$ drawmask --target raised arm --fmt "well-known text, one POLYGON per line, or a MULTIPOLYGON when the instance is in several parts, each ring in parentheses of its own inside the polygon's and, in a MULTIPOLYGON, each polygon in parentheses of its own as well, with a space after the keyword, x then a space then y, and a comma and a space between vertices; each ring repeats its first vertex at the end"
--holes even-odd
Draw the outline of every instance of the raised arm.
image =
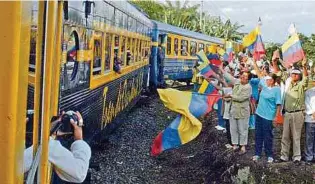
POLYGON ((220 70, 223 74, 223 76, 226 82, 232 84, 233 86, 236 82, 236 79, 230 74, 224 70, 222 66, 219 67, 220 70))
POLYGON ((300 83, 304 88, 304 90, 306 90, 308 85, 309 80, 308 75, 306 64, 306 60, 307 61, 305 57, 302 62, 303 72, 303 78, 301 82, 300 83))
POLYGON ((258 78, 262 78, 263 76, 260 70, 259 69, 258 64, 257 66, 257 62, 258 61, 254 60, 253 65, 255 71, 256 71, 258 78))

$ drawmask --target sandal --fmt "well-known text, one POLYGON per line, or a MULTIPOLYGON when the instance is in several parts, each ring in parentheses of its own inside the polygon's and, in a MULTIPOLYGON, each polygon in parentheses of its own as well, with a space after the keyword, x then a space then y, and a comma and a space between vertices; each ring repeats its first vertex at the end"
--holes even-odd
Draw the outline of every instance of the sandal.
POLYGON ((238 154, 241 156, 242 155, 246 154, 248 152, 246 151, 240 150, 238 154))
POLYGON ((243 146, 241 146, 240 151, 238 154, 241 155, 243 155, 247 153, 247 151, 245 147, 243 146))

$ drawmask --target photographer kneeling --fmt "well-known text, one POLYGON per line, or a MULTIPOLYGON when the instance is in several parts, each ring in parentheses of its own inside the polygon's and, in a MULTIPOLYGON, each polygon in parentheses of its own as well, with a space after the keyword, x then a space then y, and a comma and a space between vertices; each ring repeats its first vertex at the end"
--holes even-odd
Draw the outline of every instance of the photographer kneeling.
MULTIPOLYGON (((81 114, 78 112, 73 112, 72 116, 68 116, 70 122, 73 128, 74 141, 71 145, 70 151, 61 145, 60 141, 54 139, 54 137, 62 136, 69 133, 58 131, 59 128, 53 132, 51 132, 52 134, 49 141, 49 148, 48 159, 54 166, 56 174, 63 180, 69 182, 80 183, 84 181, 86 177, 89 166, 89 161, 91 157, 91 149, 89 145, 83 140, 83 131, 82 133, 83 120, 81 114)), ((24 172, 30 171, 33 161, 33 145, 24 151, 24 172)), ((52 127, 54 128, 59 125, 60 128, 64 122, 62 119, 64 112, 55 123, 52 127)))

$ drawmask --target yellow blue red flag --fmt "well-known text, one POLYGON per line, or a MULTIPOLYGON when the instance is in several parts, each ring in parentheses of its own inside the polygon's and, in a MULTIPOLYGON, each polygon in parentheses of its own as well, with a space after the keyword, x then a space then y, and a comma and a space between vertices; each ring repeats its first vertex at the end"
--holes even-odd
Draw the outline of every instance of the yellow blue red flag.
POLYGON ((288 67, 294 63, 299 61, 303 59, 305 57, 304 52, 302 48, 301 43, 300 41, 297 33, 294 33, 282 46, 282 52, 284 64, 288 67))
POLYGON ((203 80, 203 81, 198 91, 198 93, 204 94, 208 95, 206 94, 219 94, 217 89, 216 88, 213 84, 208 82, 207 80, 203 80))
POLYGON ((201 75, 205 77, 209 77, 215 74, 215 72, 214 72, 209 64, 207 57, 203 51, 202 49, 201 51, 197 53, 197 57, 202 61, 202 63, 198 68, 200 76, 201 75))
POLYGON ((180 114, 164 131, 160 132, 153 142, 151 149, 151 155, 156 156, 165 150, 175 148, 188 142, 192 140, 198 136, 202 128, 202 123, 197 119, 208 113, 212 110, 213 105, 217 102, 220 97, 218 94, 212 95, 207 95, 191 92, 185 92, 169 88, 171 89, 158 89, 158 91, 160 98, 166 107, 180 114))
POLYGON ((258 26, 248 34, 245 37, 244 35, 243 42, 243 46, 248 48, 250 49, 254 49, 254 45, 257 40, 257 37, 260 33, 259 27, 258 26))

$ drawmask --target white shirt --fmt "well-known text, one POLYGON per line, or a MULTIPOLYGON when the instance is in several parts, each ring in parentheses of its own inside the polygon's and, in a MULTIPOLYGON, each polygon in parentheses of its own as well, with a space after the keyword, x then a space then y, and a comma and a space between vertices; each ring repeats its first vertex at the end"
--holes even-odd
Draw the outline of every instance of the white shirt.
MULTIPOLYGON (((231 100, 224 100, 224 108, 223 115, 223 119, 229 119, 230 115, 229 110, 230 112, 231 100)), ((223 89, 223 93, 226 94, 230 94, 231 96, 232 92, 232 88, 230 87, 224 87, 223 89)))
MULTIPOLYGON (((91 148, 86 142, 82 140, 78 140, 72 143, 71 147, 71 151, 62 146, 60 142, 51 138, 49 142, 49 155, 48 160, 55 166, 55 170, 58 176, 63 180, 68 182, 81 183, 85 180, 89 166, 89 161, 91 157, 91 148)), ((33 146, 32 146, 24 150, 24 172, 27 172, 31 167, 33 160, 33 146)))
POLYGON ((310 89, 305 92, 305 103, 306 109, 305 122, 315 123, 315 119, 312 118, 312 115, 315 111, 315 87, 314 87, 310 89))

